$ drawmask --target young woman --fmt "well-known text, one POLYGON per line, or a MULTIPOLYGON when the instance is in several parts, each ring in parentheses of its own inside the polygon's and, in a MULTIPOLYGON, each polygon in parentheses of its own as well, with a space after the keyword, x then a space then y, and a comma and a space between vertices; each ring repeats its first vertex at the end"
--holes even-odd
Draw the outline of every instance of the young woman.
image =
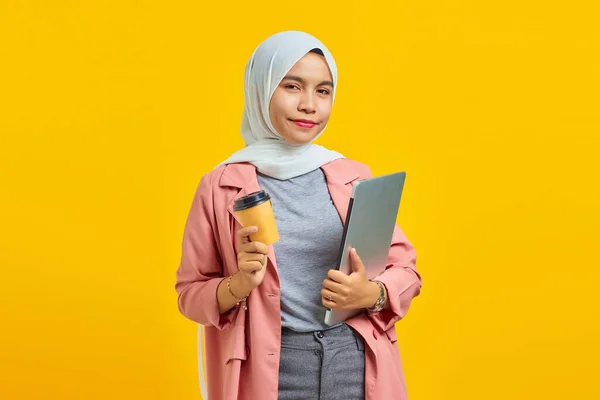
POLYGON ((271 36, 258 46, 247 63, 245 73, 245 105, 241 130, 246 146, 201 179, 186 224, 176 286, 179 308, 183 315, 205 327, 208 400, 367 399, 377 400, 406 399, 406 391, 394 324, 405 315, 413 298, 420 293, 421 279, 415 268, 416 252, 400 228, 396 226, 385 272, 372 281, 368 280, 359 255, 351 251, 352 274, 348 275, 334 269, 353 182, 371 176, 369 167, 311 143, 322 134, 331 114, 337 82, 336 64, 328 49, 313 36, 299 31, 286 31, 271 36), (242 228, 233 210, 234 200, 262 189, 270 194, 280 237, 279 241, 270 246, 248 239, 257 227, 242 228), (363 309, 360 314, 340 324, 328 326, 323 322, 326 309, 363 309))

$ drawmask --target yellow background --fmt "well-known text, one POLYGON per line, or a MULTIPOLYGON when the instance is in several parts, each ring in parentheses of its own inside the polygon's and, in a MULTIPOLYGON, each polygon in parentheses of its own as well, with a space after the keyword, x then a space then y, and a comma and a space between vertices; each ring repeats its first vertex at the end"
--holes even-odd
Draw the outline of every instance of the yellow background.
POLYGON ((320 143, 370 165, 376 175, 404 169, 409 176, 398 219, 416 248, 425 286, 405 320, 397 325, 410 399, 600 399, 598 328, 600 189, 600 34, 596 2, 486 1, 289 2, 109 1, 4 1, 0 2, 0 267, 0 399, 197 399, 196 325, 178 314, 174 287, 183 226, 194 190, 202 174, 243 144, 238 133, 243 106, 243 66, 255 46, 270 34, 287 29, 304 29, 325 41, 338 61, 340 81, 332 121, 320 143))

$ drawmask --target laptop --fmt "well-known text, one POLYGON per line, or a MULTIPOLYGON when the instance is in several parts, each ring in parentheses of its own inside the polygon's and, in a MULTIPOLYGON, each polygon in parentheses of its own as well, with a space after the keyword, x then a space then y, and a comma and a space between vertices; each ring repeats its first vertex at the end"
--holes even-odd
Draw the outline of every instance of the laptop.
MULTIPOLYGON (((355 247, 366 269, 368 279, 373 279, 384 271, 386 266, 406 176, 405 171, 392 174, 360 180, 354 183, 343 233, 338 260, 337 269, 347 274, 351 274, 350 253, 350 248, 355 247)), ((331 326, 344 321, 364 311, 364 309, 346 310, 337 310, 327 309, 324 321, 326 325, 331 326)))

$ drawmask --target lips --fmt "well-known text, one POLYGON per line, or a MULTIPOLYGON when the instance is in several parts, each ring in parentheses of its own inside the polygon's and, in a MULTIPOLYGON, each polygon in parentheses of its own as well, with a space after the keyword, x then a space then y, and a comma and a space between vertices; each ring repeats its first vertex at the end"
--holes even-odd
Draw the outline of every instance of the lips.
POLYGON ((305 120, 299 119, 301 120, 293 120, 294 123, 298 126, 302 128, 308 129, 312 128, 317 124, 314 122, 309 120, 305 120))

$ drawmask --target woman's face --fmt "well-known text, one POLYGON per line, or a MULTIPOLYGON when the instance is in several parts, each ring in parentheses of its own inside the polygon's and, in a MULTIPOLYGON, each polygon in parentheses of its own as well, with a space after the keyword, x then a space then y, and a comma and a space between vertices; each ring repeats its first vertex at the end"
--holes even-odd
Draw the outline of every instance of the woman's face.
POLYGON ((274 92, 270 102, 270 119, 274 128, 286 141, 297 144, 309 143, 323 130, 329 119, 332 107, 333 80, 329 69, 324 57, 315 53, 308 53, 298 61, 282 80, 274 92))

